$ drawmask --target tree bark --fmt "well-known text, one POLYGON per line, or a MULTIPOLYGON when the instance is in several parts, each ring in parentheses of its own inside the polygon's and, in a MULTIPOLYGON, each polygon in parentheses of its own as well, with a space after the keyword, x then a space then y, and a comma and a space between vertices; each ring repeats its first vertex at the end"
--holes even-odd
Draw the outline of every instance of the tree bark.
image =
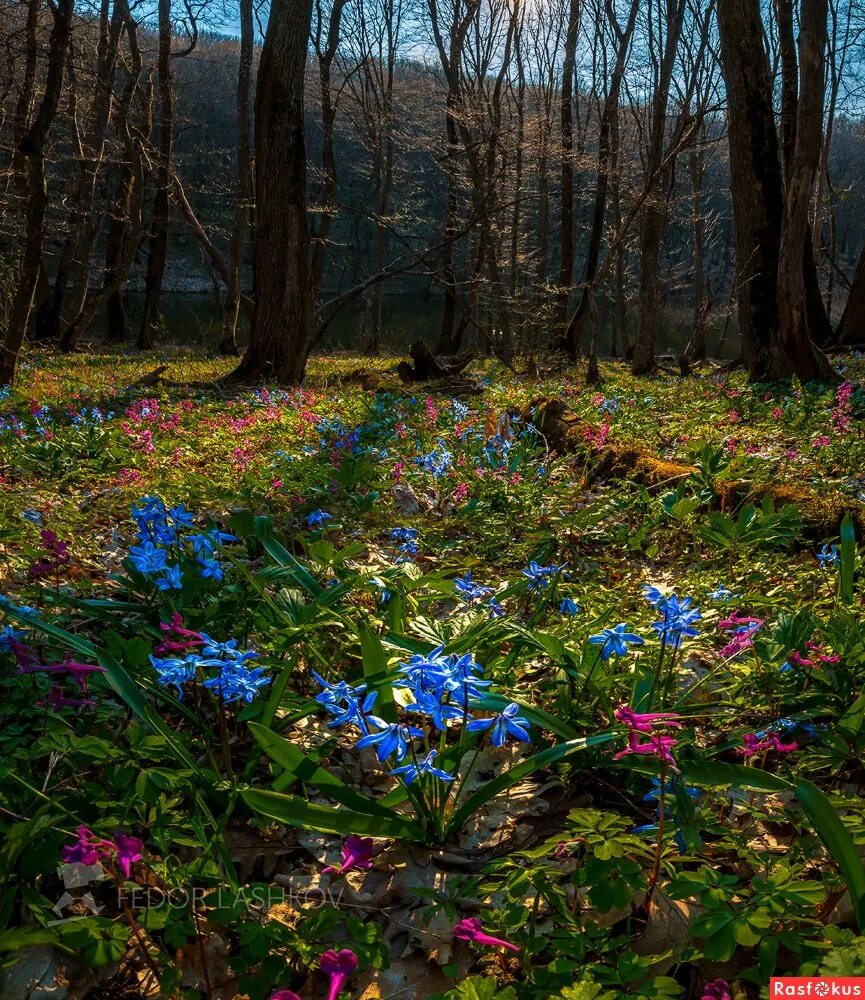
POLYGON ((261 55, 255 102, 255 163, 256 223, 253 242, 254 260, 255 312, 246 355, 231 377, 234 381, 249 381, 266 377, 288 384, 299 384, 303 379, 313 338, 313 294, 306 195, 306 160, 303 101, 305 67, 313 0, 273 0, 261 55))
POLYGON ((236 331, 239 312, 243 254, 252 198, 252 180, 250 154, 250 96, 254 33, 252 0, 240 0, 239 11, 241 29, 236 99, 237 140, 234 191, 235 199, 233 224, 229 247, 228 268, 228 279, 225 296, 222 339, 218 349, 223 353, 237 354, 236 331))
POLYGON ((57 0, 49 42, 44 93, 37 113, 16 151, 24 166, 27 202, 25 214, 26 232, 20 272, 10 308, 9 323, 0 364, 0 385, 12 384, 15 376, 18 358, 27 330, 42 262, 45 214, 48 202, 45 163, 48 134, 57 112, 62 89, 65 65, 70 42, 74 0, 57 0))
MULTIPOLYGON (((579 32, 580 0, 570 0, 567 29, 565 40, 562 75, 560 119, 561 137, 561 181, 560 266, 554 318, 554 330, 559 344, 566 344, 565 335, 575 256, 574 205, 573 93, 577 42, 579 32)), ((571 360, 575 360, 574 354, 569 350, 571 360)))
POLYGON ((718 0, 718 22, 723 70, 726 86, 736 260, 736 280, 739 324, 744 364, 752 380, 764 379, 770 372, 770 348, 777 335, 779 321, 777 296, 778 260, 783 210, 783 185, 773 111, 771 82, 765 48, 759 0, 718 0))
POLYGON ((169 200, 173 123, 173 105, 171 55, 172 30, 171 21, 171 0, 159 0, 158 7, 159 40, 158 63, 158 86, 160 106, 156 192, 154 198, 151 222, 151 233, 146 271, 144 313, 137 346, 142 349, 152 349, 160 321, 160 299, 168 246, 169 200))
POLYGON ((779 327, 777 346, 773 353, 769 376, 783 378, 793 373, 801 379, 825 378, 830 374, 829 362, 813 347, 814 320, 818 321, 823 299, 815 304, 813 294, 809 296, 806 272, 813 264, 809 217, 820 162, 823 134, 824 75, 828 9, 827 0, 802 0, 800 13, 799 58, 800 75, 793 154, 788 173, 783 227, 779 253, 778 290, 779 327))
POLYGON ((839 345, 846 345, 865 342, 865 243, 863 243, 846 304, 836 334, 836 340, 839 345))

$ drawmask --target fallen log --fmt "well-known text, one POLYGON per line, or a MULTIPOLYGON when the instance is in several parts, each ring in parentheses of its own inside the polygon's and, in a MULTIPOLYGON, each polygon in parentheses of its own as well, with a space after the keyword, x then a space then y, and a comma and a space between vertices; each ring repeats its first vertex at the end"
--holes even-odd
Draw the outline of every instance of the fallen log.
POLYGON ((413 366, 405 361, 398 363, 397 370, 402 381, 408 384, 444 379, 450 379, 462 372, 477 357, 472 351, 449 358, 434 356, 423 341, 416 341, 410 346, 409 355, 414 363, 413 366))
MULTIPOLYGON (((533 423, 544 436, 551 450, 560 454, 578 454, 594 460, 587 468, 587 483, 611 480, 629 480, 648 487, 670 486, 698 472, 696 466, 659 457, 644 445, 634 442, 618 442, 595 447, 587 433, 593 429, 589 423, 574 413, 561 399, 542 399, 532 401, 521 415, 522 419, 533 423)), ((789 503, 799 511, 804 531, 810 539, 822 541, 837 536, 842 519, 849 512, 854 519, 860 538, 865 536, 865 504, 839 493, 821 492, 809 487, 773 482, 762 483, 716 478, 712 485, 718 499, 717 506, 721 511, 730 512, 745 503, 771 499, 777 508, 789 503)))

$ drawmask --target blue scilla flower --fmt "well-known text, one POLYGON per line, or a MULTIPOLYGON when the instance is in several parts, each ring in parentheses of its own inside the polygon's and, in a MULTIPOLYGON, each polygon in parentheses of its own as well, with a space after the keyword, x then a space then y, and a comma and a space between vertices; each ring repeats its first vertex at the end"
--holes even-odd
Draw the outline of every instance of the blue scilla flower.
POLYGON ((222 700, 227 703, 238 701, 243 701, 249 704, 256 698, 262 688, 271 682, 271 678, 265 674, 265 667, 248 668, 238 661, 230 661, 222 664, 217 675, 204 681, 203 686, 219 694, 222 700))
POLYGON ((418 537, 418 530, 410 527, 397 527, 390 530, 390 538, 395 542, 414 542, 418 537))
POLYGON ((180 566, 175 564, 171 566, 166 566, 163 571, 163 575, 154 581, 156 586, 160 591, 177 590, 182 590, 183 586, 183 575, 180 566))
POLYGON ((42 514, 38 510, 32 509, 26 509, 22 511, 20 516, 25 520, 36 525, 41 525, 43 522, 42 514))
POLYGON ((11 625, 7 625, 0 633, 0 652, 9 652, 13 644, 18 642, 26 633, 22 630, 15 630, 11 625))
POLYGON ((211 579, 217 582, 221 582, 224 577, 224 571, 221 564, 217 559, 207 558, 198 558, 197 563, 200 568, 200 574, 203 579, 211 579))
POLYGON ((504 708, 502 712, 490 718, 482 719, 474 719, 468 723, 467 730, 472 731, 490 731, 490 739, 493 746, 500 747, 504 744, 509 735, 521 742, 529 742, 531 738, 528 720, 518 715, 519 707, 516 703, 511 703, 504 708))
POLYGON ((460 597, 467 603, 472 603, 474 600, 483 598, 493 594, 492 588, 481 585, 472 580, 472 575, 469 570, 463 578, 458 577, 453 580, 456 589, 460 597))
POLYGON ((649 603, 656 607, 663 603, 666 599, 665 595, 658 588, 648 584, 643 585, 643 595, 649 603))
POLYGON ((153 574, 162 572, 167 564, 167 554, 164 549, 157 547, 152 541, 144 541, 141 545, 130 547, 129 558, 134 568, 139 572, 145 574, 153 574))
POLYGON ((440 697, 431 692, 418 688, 413 693, 415 701, 406 706, 406 711, 419 713, 428 716, 436 729, 443 732, 447 729, 448 721, 464 719, 465 711, 450 703, 442 701, 440 697))
POLYGON ((188 527, 192 526, 194 517, 193 513, 186 509, 185 505, 181 503, 169 509, 167 514, 176 526, 188 527))
POLYGON ((203 656, 225 661, 246 662, 247 660, 260 658, 256 651, 240 651, 238 640, 232 639, 222 642, 212 639, 207 633, 201 632, 201 636, 204 641, 201 652, 203 656))
POLYGON ((552 564, 549 566, 542 566, 535 561, 531 561, 528 567, 520 572, 526 577, 528 582, 528 590, 538 592, 546 588, 550 583, 553 577, 565 569, 565 564, 559 566, 552 564))
POLYGON ((437 768, 434 764, 438 751, 432 748, 426 756, 415 763, 404 765, 390 771, 390 775, 402 775, 406 785, 410 785, 422 775, 429 775, 445 782, 454 781, 454 776, 441 769, 437 768))
POLYGON ((581 608, 580 608, 579 604, 569 597, 565 597, 560 603, 559 610, 562 614, 573 617, 580 613, 581 608))
POLYGON ((182 659, 174 657, 162 658, 156 657, 151 654, 149 658, 152 665, 157 674, 157 683, 163 687, 172 686, 176 688, 178 700, 182 700, 184 694, 183 685, 195 678, 197 669, 201 664, 200 658, 195 654, 190 654, 182 659))
POLYGON ((691 608, 692 598, 680 599, 674 594, 655 605, 664 618, 660 621, 656 622, 651 625, 658 633, 660 640, 671 643, 677 650, 683 638, 688 637, 695 637, 700 634, 693 626, 695 622, 701 620, 702 616, 698 610, 691 608))
POLYGON ((322 509, 318 509, 310 513, 306 518, 306 523, 308 527, 313 528, 321 526, 327 521, 332 519, 332 515, 322 509))
POLYGON ((397 564, 411 562, 419 551, 419 545, 414 541, 409 540, 402 543, 397 546, 394 552, 393 558, 393 562, 397 564))
POLYGON ((491 619, 502 617, 505 615, 505 610, 494 596, 487 601, 488 618, 491 619))
POLYGON ((601 658, 606 661, 613 655, 624 656, 628 654, 628 645, 643 645, 644 641, 640 636, 627 631, 627 623, 621 623, 612 628, 606 628, 600 633, 589 638, 590 643, 601 646, 601 658))
POLYGON ((408 751, 408 740, 414 738, 421 738, 425 734, 420 729, 406 724, 394 723, 388 723, 376 716, 370 715, 367 721, 377 728, 378 732, 371 733, 364 736, 356 743, 356 747, 360 749, 375 746, 378 760, 383 762, 392 755, 398 760, 402 760, 408 751))
POLYGON ((723 584, 719 584, 710 596, 713 601, 726 603, 740 595, 736 595, 723 584))
POLYGON ((831 545, 826 544, 815 554, 819 564, 822 568, 837 566, 840 561, 840 554, 838 545, 831 545))
POLYGON ((439 478, 443 476, 451 465, 453 460, 452 453, 444 447, 443 443, 439 442, 437 449, 434 449, 427 454, 419 456, 415 461, 426 471, 431 473, 435 478, 439 478))

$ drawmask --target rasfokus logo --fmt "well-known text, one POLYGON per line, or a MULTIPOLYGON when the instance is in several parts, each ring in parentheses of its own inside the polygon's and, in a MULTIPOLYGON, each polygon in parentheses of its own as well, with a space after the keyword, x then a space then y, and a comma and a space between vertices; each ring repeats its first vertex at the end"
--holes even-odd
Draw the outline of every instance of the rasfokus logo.
POLYGON ((772 1000, 786 998, 829 998, 865 998, 865 977, 773 977, 770 981, 769 995, 772 1000))

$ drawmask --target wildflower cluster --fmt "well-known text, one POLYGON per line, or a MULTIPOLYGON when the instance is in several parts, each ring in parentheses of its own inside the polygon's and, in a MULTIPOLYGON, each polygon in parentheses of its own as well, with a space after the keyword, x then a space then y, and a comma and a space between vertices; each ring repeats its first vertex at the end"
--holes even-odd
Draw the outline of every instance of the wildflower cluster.
POLYGON ((222 703, 242 702, 251 703, 271 680, 265 673, 265 667, 247 667, 248 662, 259 657, 257 652, 239 650, 237 640, 218 642, 205 633, 196 633, 183 628, 179 615, 175 615, 170 625, 161 627, 171 636, 156 647, 161 652, 186 653, 183 657, 176 655, 165 657, 150 655, 150 661, 157 675, 157 683, 163 687, 173 687, 180 701, 184 696, 184 684, 200 681, 202 687, 217 695, 222 703), (200 647, 196 652, 190 651, 195 647, 200 647), (215 675, 207 672, 216 669, 215 675))
POLYGON ((183 534, 186 530, 193 527, 194 515, 181 504, 168 508, 158 497, 145 497, 132 507, 132 516, 138 526, 137 537, 138 544, 130 548, 129 561, 136 571, 151 578, 159 591, 178 591, 183 589, 183 563, 197 567, 200 577, 218 582, 223 581, 224 571, 217 554, 220 544, 236 541, 235 536, 215 528, 203 532, 183 534))

